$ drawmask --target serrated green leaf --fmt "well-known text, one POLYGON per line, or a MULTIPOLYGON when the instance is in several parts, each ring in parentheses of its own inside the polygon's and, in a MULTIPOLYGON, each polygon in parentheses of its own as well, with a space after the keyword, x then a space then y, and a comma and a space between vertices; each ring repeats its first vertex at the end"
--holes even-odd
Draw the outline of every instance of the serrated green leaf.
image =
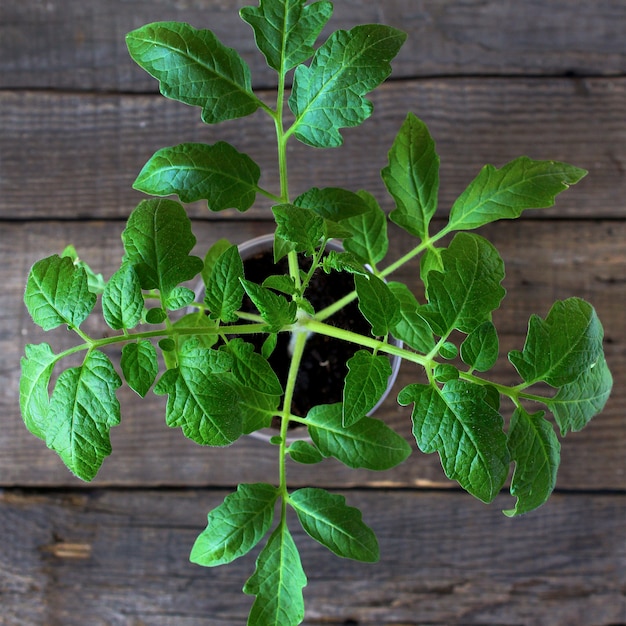
POLYGON ((576 432, 584 428, 591 419, 602 411, 609 397, 613 383, 612 375, 603 355, 597 362, 584 371, 572 382, 561 387, 556 395, 545 403, 553 414, 563 437, 570 431, 576 432))
POLYGON ((241 18, 253 28, 257 46, 264 55, 269 66, 282 74, 308 59, 314 52, 313 46, 322 29, 332 15, 333 7, 332 2, 322 1, 305 6, 307 0, 260 0, 259 7, 245 7, 240 10, 241 18))
POLYGON ((439 158, 436 152, 435 144, 425 124, 413 114, 409 113, 395 139, 389 154, 389 164, 382 170, 381 174, 388 191, 396 203, 396 208, 390 213, 390 219, 399 226, 411 234, 423 240, 427 239, 429 223, 437 208, 439 184, 439 158))
POLYGON ((299 553, 286 525, 282 522, 273 533, 257 559, 255 572, 246 582, 243 589, 244 593, 256 596, 247 621, 249 626, 298 626, 304 618, 304 602, 302 590, 308 582, 301 563, 299 553))
POLYGON ((205 280, 206 284, 205 301, 212 319, 220 319, 226 323, 233 322, 238 319, 237 312, 241 307, 244 294, 244 290, 240 280, 244 275, 243 264, 237 246, 232 245, 222 253, 213 265, 212 270, 205 280))
POLYGON ((376 355, 366 350, 358 350, 346 363, 349 370, 344 382, 343 397, 343 427, 351 426, 367 415, 376 405, 384 393, 392 370, 388 356, 382 355, 376 355))
POLYGON ((320 405, 312 408, 307 415, 307 422, 311 438, 320 451, 326 456, 332 456, 351 468, 364 468, 377 471, 386 470, 399 465, 410 455, 411 449, 406 440, 386 425, 383 421, 366 416, 350 427, 343 427, 342 422, 342 404, 338 403, 330 405, 320 405))
POLYGON ((344 220, 342 224, 350 230, 351 234, 343 243, 345 249, 352 254, 363 264, 367 264, 372 268, 376 268, 376 264, 384 259, 388 251, 387 218, 374 196, 364 191, 360 191, 356 194, 362 199, 367 207, 367 211, 344 220))
POLYGON ((289 106, 296 118, 291 130, 300 141, 315 147, 335 147, 341 145, 343 140, 339 129, 358 125, 371 115, 374 106, 364 96, 387 78, 391 71, 390 61, 396 56, 406 38, 406 34, 396 29, 382 25, 360 25, 348 31, 341 30, 334 32, 316 52, 309 66, 299 65, 295 71, 289 106))
POLYGON ((362 520, 361 512, 357 509, 346 505, 344 496, 330 493, 324 489, 314 488, 302 488, 290 494, 288 502, 293 507, 304 530, 314 539, 339 556, 365 562, 376 562, 379 558, 378 542, 374 533, 362 520))
POLYGON ((303 464, 315 464, 320 462, 325 458, 317 447, 303 440, 296 440, 288 447, 287 451, 293 461, 303 464))
POLYGON ((555 196, 580 180, 586 175, 586 171, 568 164, 552 161, 537 161, 524 157, 519 157, 499 169, 487 164, 454 203, 450 212, 448 230, 470 230, 500 219, 513 219, 519 217, 524 210, 551 207, 555 201, 555 196))
POLYGON ((278 491, 274 486, 263 483, 237 485, 237 491, 227 496, 222 503, 208 514, 208 523, 206 528, 196 539, 190 554, 190 561, 204 567, 213 567, 229 563, 246 554, 265 536, 271 526, 274 514, 274 505, 278 497, 278 491))
POLYGON ((158 373, 158 362, 156 350, 150 341, 141 339, 136 342, 126 344, 122 350, 121 361, 120 365, 125 379, 130 388, 134 390, 139 396, 144 397, 154 382, 158 373))
POLYGON ((288 295, 294 295, 296 292, 296 287, 293 278, 287 275, 273 275, 268 277, 263 281, 262 286, 288 295))
POLYGON ((227 239, 223 238, 217 241, 209 247, 204 259, 204 266, 202 272, 201 272, 204 283, 206 283, 220 255, 233 245, 227 239))
POLYGON ((475 234, 458 233, 447 248, 441 254, 444 272, 430 271, 428 275, 428 297, 429 303, 420 307, 418 313, 428 321, 435 333, 442 337, 447 337, 452 330, 457 329, 468 334, 485 321, 490 321, 492 312, 499 307, 506 291, 500 285, 505 275, 503 262, 495 247, 485 239, 475 234))
POLYGON ((87 355, 81 366, 68 369, 62 372, 57 381, 51 398, 48 416, 45 426, 45 438, 47 446, 57 452, 69 470, 82 480, 89 481, 94 478, 105 457, 111 453, 111 445, 109 435, 110 429, 120 423, 120 406, 115 394, 116 390, 122 383, 108 357, 98 350, 92 350, 87 355))
POLYGON ((138 276, 143 289, 158 289, 164 301, 168 299, 171 293, 180 283, 195 277, 203 268, 203 260, 188 254, 196 244, 196 239, 191 230, 191 223, 182 205, 174 201, 163 199, 143 200, 131 214, 122 236, 125 252, 125 261, 132 265, 138 276))
POLYGON ((94 272, 90 266, 78 256, 78 253, 73 245, 67 245, 61 253, 61 257, 70 257, 74 264, 84 269, 88 278, 88 287, 91 292, 95 294, 100 294, 104 291, 105 282, 102 274, 94 272))
POLYGON ((356 274, 354 278, 359 310, 372 326, 372 335, 377 336, 387 336, 401 319, 400 304, 384 281, 373 275, 367 277, 356 274))
POLYGON ((416 384, 403 388, 398 397, 398 402, 403 405, 414 403, 412 415, 414 436, 421 451, 425 453, 438 451, 445 474, 452 480, 456 480, 467 491, 484 502, 491 502, 498 493, 507 477, 510 462, 506 437, 503 431, 503 419, 493 407, 483 387, 460 380, 453 380, 446 383, 442 390, 433 386, 416 384))
POLYGON ((177 22, 156 22, 144 26, 129 33, 125 38, 129 52, 134 61, 160 82, 160 91, 166 97, 202 108, 202 120, 207 123, 216 123, 249 115, 255 112, 261 103, 252 91, 249 67, 236 51, 223 45, 210 30, 197 30, 188 24, 177 22))
POLYGON ((496 329, 492 322, 486 321, 473 330, 462 343, 460 351, 462 360, 473 369, 483 372, 490 370, 495 364, 497 360, 499 352, 499 342, 496 329))
POLYGON ((25 345, 25 355, 21 359, 21 373, 19 387, 19 397, 21 414, 28 430, 34 435, 45 441, 45 431, 49 408, 49 398, 48 387, 54 366, 59 356, 53 353, 49 343, 36 344, 29 344, 25 345))
POLYGON ((96 295, 89 290, 88 279, 86 272, 82 267, 74 265, 71 258, 54 255, 36 262, 31 269, 28 278, 24 298, 25 304, 34 322, 45 330, 50 330, 64 324, 76 328, 86 319, 96 303, 96 295))
POLYGON ((285 327, 296 322, 297 306, 295 302, 289 301, 281 295, 277 294, 250 281, 241 279, 241 282, 246 292, 258 310, 261 316, 268 325, 268 332, 272 333, 280 331, 285 327))
POLYGON ((243 434, 248 434, 271 426, 273 417, 278 414, 278 409, 282 396, 267 394, 246 386, 233 379, 233 384, 238 391, 239 401, 239 405, 243 420, 243 434))
POLYGON ((324 272, 328 274, 333 271, 345 271, 354 274, 359 274, 366 277, 370 275, 370 273, 356 257, 350 253, 343 252, 339 252, 335 250, 331 250, 323 257, 321 266, 324 272))
POLYGON ((290 250, 301 253, 313 254, 321 242, 325 234, 325 223, 323 218, 310 209, 301 207, 291 204, 283 204, 272 207, 277 226, 276 235, 283 240, 291 243, 290 250))
POLYGON ((369 207, 365 199, 356 193, 341 188, 330 187, 326 188, 312 188, 299 196, 294 201, 294 205, 305 208, 310 209, 326 220, 333 222, 340 222, 365 213, 369 212, 369 207))
POLYGON ((573 382, 584 372, 588 371, 603 356, 603 328, 593 307, 584 300, 577 298, 570 298, 563 301, 556 301, 545 320, 534 314, 530 319, 527 335, 523 351, 510 351, 509 359, 525 382, 531 384, 541 380, 556 388, 573 382))
POLYGON ((105 286, 102 297, 103 316, 107 324, 113 329, 132 329, 140 322, 144 308, 144 300, 139 277, 131 265, 124 263, 112 276, 105 286))
POLYGON ((391 332, 395 338, 402 341, 412 348, 426 355, 435 347, 435 343, 432 331, 427 323, 417 312, 420 305, 413 294, 405 284, 391 281, 387 284, 392 293, 400 304, 400 317, 398 322, 394 326, 391 332))
POLYGON ((443 262, 441 256, 443 249, 431 247, 424 251, 420 259, 420 277, 427 291, 428 289, 428 278, 431 271, 444 272, 443 262))
POLYGON ((227 142, 218 142, 213 145, 198 143, 186 143, 158 150, 145 165, 133 184, 134 188, 145 193, 158 196, 177 195, 184 204, 206 199, 210 210, 215 212, 233 208, 243 213, 253 205, 259 188, 260 168, 249 156, 238 151, 227 142))
POLYGON ((236 388, 230 380, 230 375, 222 370, 221 359, 228 357, 214 350, 197 347, 189 342, 184 344, 178 355, 179 367, 165 372, 156 385, 154 391, 157 395, 168 395, 166 410, 166 424, 171 427, 181 427, 184 435, 201 445, 218 446, 225 446, 234 442, 243 433, 243 422, 236 388))
POLYGON ((560 462, 560 444, 552 426, 544 417, 543 411, 532 414, 527 413, 523 408, 518 406, 513 414, 509 430, 508 443, 512 460, 516 463, 510 489, 511 495, 517 497, 516 507, 502 512, 510 517, 522 514, 532 510, 545 503, 555 487, 558 467, 560 462))
POLYGON ((270 364, 262 355, 256 352, 253 345, 237 338, 230 341, 225 349, 233 356, 232 372, 238 382, 245 386, 256 390, 264 394, 282 396, 283 392, 282 386, 270 364))

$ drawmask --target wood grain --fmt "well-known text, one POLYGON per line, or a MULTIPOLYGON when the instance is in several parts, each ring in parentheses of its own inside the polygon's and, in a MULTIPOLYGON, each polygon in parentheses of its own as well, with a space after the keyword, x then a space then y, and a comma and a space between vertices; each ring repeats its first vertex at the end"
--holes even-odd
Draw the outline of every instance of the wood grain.
MULTIPOLYGON (((499 166, 519 156, 566 161, 589 170, 589 175, 572 191, 559 199, 554 209, 536 215, 601 218, 626 216, 626 118, 623 113, 626 96, 626 79, 469 79, 390 82, 372 94, 376 113, 362 127, 345 131, 345 146, 334 150, 313 150, 293 140, 289 154, 292 197, 313 187, 337 186, 355 190, 364 188, 376 194, 387 209, 393 208, 378 174, 387 162, 387 153, 408 111, 412 111, 427 122, 442 160, 440 210, 442 215, 486 162, 499 166)), ((130 186, 148 158, 160 147, 191 141, 228 141, 265 166, 261 184, 268 190, 278 191, 273 124, 261 113, 211 128, 199 122, 199 110, 158 96, 142 96, 0 91, 0 172, 0 216, 6 219, 56 218, 125 218, 143 196, 130 186)), ((227 218, 242 217, 235 210, 213 215, 200 203, 190 209, 196 217, 227 218)), ((262 199, 247 216, 267 220, 270 215, 262 199)))
MULTIPOLYGON (((626 377, 626 333, 623 304, 626 300, 626 251, 623 245, 626 235, 626 223, 619 221, 527 221, 497 223, 480 231, 496 244, 507 264, 507 297, 495 320, 501 335, 501 360, 493 373, 495 381, 514 385, 519 381, 506 359, 507 350, 522 348, 528 320, 532 312, 545 316, 554 300, 577 295, 593 302, 606 329, 606 352, 616 383, 614 392, 603 414, 582 433, 573 434, 564 441, 559 486, 570 489, 625 488, 626 461, 623 454, 626 444, 626 430, 622 408, 626 400, 626 390, 618 383, 626 377)), ((0 338, 0 349, 5 356, 5 385, 0 400, 0 412, 5 418, 0 434, 0 485, 50 485, 77 484, 57 458, 25 430, 18 413, 17 398, 19 371, 16 367, 25 343, 51 342, 57 351, 70 346, 71 337, 64 329, 45 334, 33 325, 20 299, 29 266, 42 256, 60 251, 65 243, 76 242, 83 258, 95 269, 110 277, 122 255, 120 235, 124 225, 117 222, 30 222, 4 225, 5 255, 12 260, 9 266, 0 268, 0 279, 6 288, 0 293, 0 310, 4 318, 0 338)), ((204 449, 183 438, 180 432, 165 428, 163 399, 150 394, 143 402, 127 388, 120 392, 124 418, 122 425, 112 430, 114 453, 105 463, 97 483, 103 485, 205 485, 230 485, 240 480, 275 480, 276 464, 273 447, 245 438, 227 450, 204 449)), ((386 473, 356 472, 335 464, 325 464, 314 470, 320 484, 409 486, 430 484, 449 487, 435 455, 425 456, 416 452, 408 463, 386 473)), ((218 238, 226 237, 236 242, 265 232, 266 225, 248 221, 226 222, 195 222, 194 230, 202 245, 198 254, 218 238)), ((379 414, 410 440, 410 412, 389 399, 379 414)), ((395 228, 392 240, 393 258, 409 248, 411 239, 395 228)), ((420 372, 405 365, 395 389, 419 379, 420 372)), ((294 484, 309 481, 312 469, 295 465, 290 474, 294 484)), ((411 285, 419 268, 415 261, 401 271, 397 277, 411 285)), ((84 328, 96 336, 109 332, 101 320, 84 328)))
MULTIPOLYGON (((592 3, 576 3, 566 0, 487 0, 426 0, 414 3, 396 0, 375 3, 370 0, 344 0, 336 3, 334 16, 325 32, 362 23, 378 22, 397 27, 409 33, 409 39, 394 64, 396 78, 441 75, 564 75, 618 75, 626 72, 626 51, 623 44, 623 34, 626 29, 626 8, 621 0, 596 0, 592 3)), ((226 45, 235 47, 248 63, 256 86, 275 85, 275 77, 254 47, 250 28, 237 16, 237 9, 254 2, 210 0, 151 0, 83 2, 79 0, 64 0, 60 2, 3 2, 0 6, 0 88, 30 88, 93 91, 157 92, 156 82, 134 65, 127 52, 124 39, 127 32, 148 22, 168 20, 186 21, 198 28, 211 28, 226 45)))
MULTIPOLYGON (((554 496, 548 505, 520 519, 506 519, 499 511, 509 502, 503 497, 489 508, 460 493, 355 490, 346 492, 348 505, 359 507, 380 540, 381 562, 370 565, 339 559, 305 536, 294 517, 289 522, 307 574, 305 625, 340 624, 380 626, 425 624, 527 626, 610 626, 623 623, 625 612, 626 556, 623 539, 624 499, 614 495, 554 496)), ((204 490, 63 491, 40 494, 10 490, 0 494, 0 591, 3 626, 136 626, 143 624, 154 626, 231 626, 243 624, 252 599, 239 591, 254 569, 255 552, 226 566, 207 570, 188 563, 187 556, 194 539, 206 524, 206 512, 219 504, 228 491, 204 490)))

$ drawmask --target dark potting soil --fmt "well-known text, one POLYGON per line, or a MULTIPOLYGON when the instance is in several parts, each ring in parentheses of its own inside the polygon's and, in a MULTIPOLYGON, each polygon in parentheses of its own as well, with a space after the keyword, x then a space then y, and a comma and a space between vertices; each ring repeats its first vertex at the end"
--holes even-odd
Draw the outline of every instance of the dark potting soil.
MULTIPOLYGON (((344 379, 348 371, 346 363, 358 349, 358 345, 314 333, 307 340, 296 383, 292 407, 292 414, 304 417, 313 406, 320 404, 331 404, 342 401, 344 379)), ((316 311, 320 311, 354 290, 354 281, 351 274, 336 272, 328 274, 318 269, 313 276, 305 295, 316 311)), ((246 279, 261 284, 268 276, 288 274, 288 264, 286 258, 274 265, 272 252, 259 254, 243 262, 246 279)), ((337 327, 366 335, 371 335, 371 328, 360 312, 355 300, 324 321, 337 327)), ((286 383, 290 362, 288 348, 290 333, 279 333, 277 345, 269 361, 284 387, 286 383)), ((244 339, 255 345, 259 353, 266 335, 247 335, 244 339)), ((247 295, 242 310, 257 312, 247 295)), ((301 256, 300 267, 306 271, 310 266, 310 259, 301 256)))

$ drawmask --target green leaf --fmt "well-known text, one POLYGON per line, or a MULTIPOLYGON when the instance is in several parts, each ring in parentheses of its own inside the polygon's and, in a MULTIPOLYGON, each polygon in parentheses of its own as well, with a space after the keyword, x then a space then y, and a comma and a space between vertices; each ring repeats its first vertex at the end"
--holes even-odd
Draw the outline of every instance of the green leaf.
POLYGON ((210 210, 216 212, 231 208, 244 212, 252 206, 256 198, 260 173, 259 166, 248 156, 238 151, 227 142, 219 142, 213 145, 198 143, 186 143, 158 150, 144 166, 133 185, 135 189, 151 195, 164 196, 176 194, 184 204, 206 199, 210 210))
POLYGON ((178 286, 171 291, 165 303, 168 309, 174 311, 179 310, 188 306, 194 302, 195 298, 195 293, 190 289, 186 287, 178 286))
POLYGON ((45 330, 50 330, 64 324, 76 329, 86 319, 96 303, 96 295, 89 291, 87 275, 83 267, 75 266, 70 257, 61 257, 54 255, 36 262, 31 269, 28 278, 24 298, 25 304, 34 322, 45 330))
POLYGON ((141 339, 136 342, 126 344, 122 350, 121 363, 121 368, 125 379, 130 388, 134 390, 139 396, 144 397, 154 382, 158 373, 158 362, 156 350, 150 341, 141 339))
POLYGON ((445 272, 441 256, 443 249, 432 247, 425 250, 420 259, 420 276, 426 290, 428 290, 428 278, 431 271, 445 272))
POLYGON ((140 322, 144 308, 144 300, 139 277, 131 265, 124 263, 118 271, 114 273, 105 286, 102 297, 103 316, 107 324, 113 329, 132 329, 140 322))
POLYGON ((243 419, 242 434, 249 434, 263 428, 270 428, 273 417, 278 414, 278 409, 281 400, 281 396, 267 394, 242 384, 237 381, 232 381, 238 391, 239 399, 239 406, 243 419))
POLYGON ((613 383, 612 375, 603 355, 598 361, 585 370, 572 382, 562 386, 554 397, 546 402, 549 409, 553 413, 562 435, 566 435, 570 430, 575 432, 581 430, 596 415, 602 411, 609 397, 613 383))
POLYGON ((493 407, 487 392, 483 387, 460 380, 451 380, 445 384, 442 390, 434 386, 415 384, 405 387, 398 396, 398 402, 402 405, 414 404, 412 415, 414 436, 421 451, 425 453, 439 452, 445 475, 452 480, 456 480, 467 491, 484 502, 491 502, 498 493, 508 475, 509 456, 506 436, 503 430, 503 419, 493 407))
POLYGON ((387 284, 391 292, 400 304, 400 317, 398 322, 394 326, 391 331, 395 338, 402 341, 412 348, 424 354, 428 354, 435 346, 432 330, 424 319, 417 312, 420 305, 413 294, 405 284, 391 281, 387 284))
POLYGON ((358 259, 362 264, 367 264, 372 268, 376 268, 376 264, 383 260, 387 253, 388 249, 387 222, 386 215, 374 197, 366 191, 360 191, 356 194, 362 199, 367 207, 367 211, 344 220, 341 226, 346 226, 351 232, 351 236, 343 242, 344 248, 358 259))
POLYGON ((88 287, 91 292, 95 294, 100 294, 104 291, 105 282, 102 274, 98 273, 96 274, 86 262, 79 258, 77 251, 73 245, 67 245, 61 253, 61 257, 69 257, 73 261, 74 265, 78 266, 85 270, 88 278, 88 287))
POLYGON ((282 74, 311 57, 314 51, 313 46, 322 29, 332 15, 333 7, 332 2, 322 1, 305 6, 307 0, 260 0, 259 7, 245 7, 240 10, 241 18, 253 28, 258 49, 263 53, 269 66, 282 74))
POLYGON ((116 390, 122 384, 120 379, 107 356, 98 350, 92 350, 87 355, 81 366, 68 369, 62 372, 57 381, 51 398, 48 417, 45 426, 46 445, 57 452, 70 471, 83 480, 89 481, 94 478, 105 457, 111 453, 111 445, 109 435, 110 429, 120 423, 120 406, 115 394, 116 390))
POLYGON ((286 275, 273 275, 268 277, 264 280, 262 285, 263 287, 275 290, 290 296, 295 294, 297 290, 293 278, 286 275))
POLYGON ((346 505, 344 495, 332 494, 325 490, 317 488, 302 488, 290 494, 288 502, 294 509, 304 530, 314 539, 339 556, 365 562, 376 562, 379 558, 378 542, 374 533, 362 520, 361 512, 357 509, 346 505))
POLYGON ((325 456, 332 456, 351 468, 364 468, 378 471, 390 469, 402 463, 411 454, 411 449, 406 440, 390 428, 381 420, 365 417, 352 426, 346 428, 342 424, 342 404, 338 403, 330 405, 320 405, 312 408, 306 417, 310 435, 314 443, 325 456))
POLYGON ((505 290, 500 285, 505 275, 503 262, 494 246, 483 238, 473 234, 458 233, 448 247, 441 254, 444 271, 440 272, 433 270, 428 273, 428 297, 429 303, 420 307, 418 313, 428 321, 435 333, 442 337, 447 337, 452 330, 457 329, 465 333, 470 333, 483 322, 490 321, 492 311, 498 308, 505 294, 505 290))
POLYGON ((320 244, 325 234, 325 223, 323 218, 310 209, 301 207, 291 204, 282 204, 272 207, 277 226, 276 236, 291 244, 290 249, 296 252, 301 252, 312 255, 320 244))
POLYGON ((406 34, 396 29, 381 25, 360 25, 348 31, 341 30, 334 32, 316 52, 309 66, 299 65, 295 71, 292 91, 289 101, 289 107, 296 117, 292 130, 300 141, 315 147, 337 147, 343 142, 339 129, 358 125, 371 115, 374 106, 364 96, 387 78, 391 71, 390 61, 396 56, 406 38, 406 34))
POLYGON ((298 551, 285 523, 281 523, 275 530, 258 557, 254 574, 248 579, 243 589, 244 593, 256 596, 247 622, 249 626, 298 626, 304 618, 304 603, 302 591, 307 582, 298 551))
POLYGON ((201 566, 213 567, 229 563, 246 554, 258 543, 269 530, 274 516, 274 505, 279 494, 276 488, 271 485, 263 483, 237 485, 237 491, 227 496, 222 503, 208 514, 208 523, 206 528, 196 539, 190 554, 190 561, 201 566))
POLYGON ((361 312, 371 325, 373 336, 387 336, 401 319, 400 304, 384 281, 373 275, 367 277, 359 275, 354 276, 356 290, 358 298, 358 306, 361 312))
POLYGON ((241 279, 241 282, 246 292, 264 320, 268 325, 268 332, 277 332, 296 322, 297 306, 295 302, 289 301, 282 296, 258 285, 250 281, 241 279))
POLYGON ((558 467, 560 462, 560 445, 552 425, 544 419, 544 411, 528 414, 522 407, 517 407, 512 417, 509 432, 509 448, 515 468, 510 489, 511 495, 517 496, 516 508, 503 511, 504 514, 510 517, 522 514, 537 508, 546 502, 555 487, 558 467))
POLYGON ((133 31, 125 37, 129 52, 134 61, 160 82, 160 91, 164 96, 191 105, 202 107, 202 120, 207 123, 216 123, 249 115, 255 112, 261 103, 252 91, 249 67, 236 51, 223 45, 210 30, 197 30, 188 24, 177 22, 155 22, 133 31))
POLYGON ((365 199, 353 192, 340 188, 328 187, 330 188, 312 188, 299 196, 294 201, 294 205, 312 210, 323 218, 332 222, 340 222, 362 214, 367 213, 370 209, 365 199))
POLYGON ((303 464, 315 464, 320 462, 325 458, 317 447, 303 440, 296 440, 288 447, 287 451, 293 461, 303 464))
POLYGON ((458 379, 460 373, 458 369, 453 365, 445 363, 439 363, 434 367, 433 372, 433 377, 437 382, 444 383, 449 381, 458 379))
POLYGON ((586 171, 568 164, 552 161, 537 161, 524 157, 519 157, 499 169, 487 164, 455 202, 451 208, 447 230, 470 230, 500 219, 513 219, 519 217, 524 210, 551 207, 555 201, 555 196, 580 180, 586 175, 586 171))
POLYGON ((439 184, 439 158, 436 152, 435 144, 425 124, 413 114, 409 113, 395 139, 389 154, 389 165, 382 170, 381 174, 386 187, 396 204, 395 210, 391 212, 390 219, 399 226, 411 234, 423 240, 427 239, 429 223, 437 208, 439 184))
POLYGON ((202 259, 188 255, 197 242, 191 231, 191 223, 184 209, 179 203, 164 199, 143 200, 135 209, 130 216, 122 237, 126 254, 125 260, 134 267, 143 289, 158 289, 164 301, 168 299, 171 293, 180 283, 195 277, 203 268, 202 259))
POLYGON ((49 397, 48 388, 54 365, 60 357, 53 353, 49 343, 36 344, 29 344, 25 345, 25 356, 21 358, 21 373, 19 387, 19 397, 21 414, 28 430, 33 434, 41 439, 45 440, 45 431, 49 408, 49 397))
POLYGON ((383 355, 375 355, 367 350, 358 350, 346 363, 349 371, 345 379, 343 394, 343 424, 345 428, 354 424, 367 415, 369 411, 373 409, 386 390, 388 380, 392 373, 391 365, 387 356, 383 355))
POLYGON ((238 319, 237 311, 241 308, 244 292, 240 279, 244 276, 243 264, 237 246, 233 245, 224 251, 214 263, 211 271, 205 279, 206 284, 205 301, 212 319, 220 319, 226 323, 233 322, 238 319))
POLYGON ((573 382, 582 374, 596 364, 603 354, 603 328, 593 307, 585 301, 578 298, 570 298, 563 301, 556 301, 545 320, 534 314, 530 319, 527 335, 523 351, 510 351, 509 358, 524 381, 530 385, 541 380, 556 388, 573 382))
POLYGON ((152 324, 161 324, 167 318, 167 314, 162 308, 158 307, 154 307, 147 310, 145 315, 145 319, 147 323, 152 324))
POLYGON ((201 445, 218 446, 225 446, 234 442, 243 433, 243 422, 236 389, 221 365, 221 359, 227 356, 210 349, 196 347, 190 342, 186 342, 179 353, 179 367, 165 372, 156 385, 154 391, 157 395, 168 395, 166 411, 166 424, 172 428, 181 427, 184 435, 201 445))
POLYGON ((323 271, 329 274, 333 271, 345 271, 354 274, 359 274, 366 277, 370 275, 370 273, 356 257, 350 253, 340 252, 335 250, 331 250, 323 257, 321 265, 323 271))
POLYGON ((486 321, 474 329, 467 337, 461 345, 461 357, 463 361, 473 369, 483 372, 490 370, 495 364, 497 360, 499 352, 499 342, 496 329, 492 322, 486 321))
POLYGON ((282 396, 283 392, 282 386, 270 364, 262 355, 254 351, 254 345, 237 338, 231 340, 225 348, 233 358, 232 373, 240 384, 266 394, 271 395, 282 396))
POLYGON ((205 255, 204 262, 204 267, 201 273, 205 285, 218 259, 232 244, 227 239, 223 238, 218 240, 213 244, 209 248, 205 255))

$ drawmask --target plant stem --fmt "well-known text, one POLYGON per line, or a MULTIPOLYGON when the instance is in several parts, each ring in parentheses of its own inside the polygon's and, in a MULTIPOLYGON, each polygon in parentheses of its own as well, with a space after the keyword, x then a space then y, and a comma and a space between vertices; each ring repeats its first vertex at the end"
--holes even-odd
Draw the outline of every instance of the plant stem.
POLYGON ((302 358, 307 336, 305 332, 297 332, 296 338, 291 359, 285 391, 283 409, 281 414, 281 418, 279 464, 279 471, 280 489, 285 500, 287 497, 286 467, 287 443, 287 438, 288 430, 291 414, 291 406, 293 398, 297 376, 302 358))

